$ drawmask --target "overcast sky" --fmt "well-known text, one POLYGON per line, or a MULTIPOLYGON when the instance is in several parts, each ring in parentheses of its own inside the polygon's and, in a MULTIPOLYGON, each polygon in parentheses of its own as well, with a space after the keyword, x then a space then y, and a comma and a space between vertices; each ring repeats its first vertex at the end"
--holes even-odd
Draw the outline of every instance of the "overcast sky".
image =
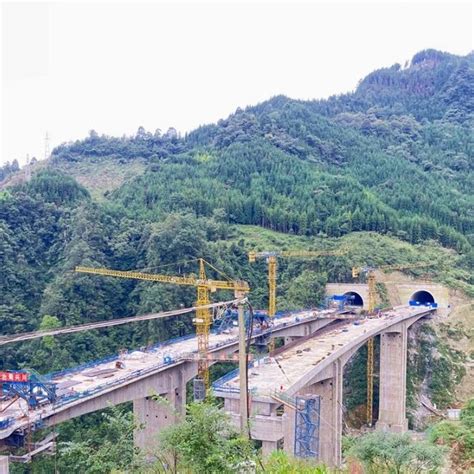
POLYGON ((257 103, 279 94, 302 99, 323 98, 355 89, 358 81, 372 70, 398 62, 402 64, 421 49, 434 48, 465 56, 473 47, 473 12, 471 2, 419 3, 411 1, 393 3, 371 2, 367 3, 273 2, 246 2, 232 3, 223 0, 219 2, 127 3, 2 3, 2 83, 1 125, 2 161, 17 159, 23 164, 27 155, 44 158, 44 135, 49 132, 51 148, 59 143, 84 137, 90 129, 110 135, 133 134, 140 125, 151 131, 172 126, 183 132, 227 116, 237 108, 257 103))

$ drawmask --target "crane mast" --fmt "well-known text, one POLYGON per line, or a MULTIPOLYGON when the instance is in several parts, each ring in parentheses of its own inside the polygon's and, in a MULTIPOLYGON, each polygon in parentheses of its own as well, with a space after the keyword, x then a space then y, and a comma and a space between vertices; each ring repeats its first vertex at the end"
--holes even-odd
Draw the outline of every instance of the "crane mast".
MULTIPOLYGON (((277 301, 277 297, 276 293, 277 287, 277 258, 281 257, 286 258, 307 258, 331 255, 340 255, 345 252, 341 250, 335 251, 307 251, 303 250, 285 251, 250 251, 248 254, 249 262, 252 263, 261 258, 265 258, 267 262, 268 266, 268 314, 271 319, 276 315, 277 301)), ((271 337, 268 349, 271 353, 274 350, 275 340, 271 337)))
POLYGON ((236 297, 243 298, 250 290, 247 282, 239 280, 215 280, 207 278, 205 270, 205 259, 199 259, 199 273, 198 278, 191 276, 174 276, 158 274, 145 273, 137 271, 124 271, 105 268, 86 267, 80 266, 75 268, 76 272, 129 279, 128 278, 161 283, 177 285, 193 286, 197 288, 197 300, 195 305, 199 307, 196 311, 195 323, 198 347, 198 374, 195 386, 197 390, 205 394, 209 387, 209 362, 207 357, 209 350, 209 339, 210 327, 212 323, 212 316, 210 308, 200 308, 210 304, 210 293, 220 289, 225 290, 233 290, 236 297), (202 386, 202 390, 198 389, 202 386))
POLYGON ((269 294, 268 314, 270 317, 274 317, 276 313, 277 299, 276 300, 277 277, 277 258, 307 258, 325 256, 336 256, 345 254, 345 250, 340 249, 333 251, 309 251, 301 250, 279 251, 250 251, 248 254, 249 262, 252 263, 258 259, 265 258, 268 265, 268 286, 269 294))
POLYGON ((270 317, 274 317, 276 313, 276 292, 277 270, 277 263, 276 256, 268 256, 268 279, 269 299, 268 314, 270 317))
MULTIPOLYGON (((198 346, 198 353, 199 357, 198 362, 198 381, 202 381, 205 390, 209 389, 209 364, 206 356, 207 356, 209 345, 209 335, 211 323, 211 314, 209 310, 210 309, 200 308, 196 310, 196 316, 195 321, 198 346)), ((209 288, 202 284, 198 284, 197 289, 197 306, 203 306, 210 303, 209 288)), ((201 281, 206 279, 204 264, 202 260, 199 261, 199 277, 201 281)))

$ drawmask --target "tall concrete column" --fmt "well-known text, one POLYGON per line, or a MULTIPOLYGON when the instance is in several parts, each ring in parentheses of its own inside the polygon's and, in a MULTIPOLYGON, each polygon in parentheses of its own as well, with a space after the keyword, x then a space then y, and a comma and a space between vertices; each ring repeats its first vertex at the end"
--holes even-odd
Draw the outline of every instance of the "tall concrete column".
POLYGON ((133 408, 136 421, 139 426, 135 431, 134 436, 134 445, 147 454, 153 454, 157 449, 159 432, 164 428, 177 423, 184 412, 186 391, 185 384, 165 394, 160 395, 161 399, 157 401, 150 397, 139 399, 133 401, 133 408))
POLYGON ((0 456, 0 474, 9 474, 9 457, 7 456, 0 456))
POLYGON ((407 431, 408 427, 408 423, 406 417, 406 380, 407 358, 407 328, 403 325, 398 332, 388 332, 381 334, 380 345, 380 377, 379 400, 379 414, 376 426, 378 430, 402 433, 407 431))
POLYGON ((333 365, 332 370, 332 377, 320 381, 310 386, 305 389, 305 395, 311 394, 320 396, 320 428, 319 436, 320 440, 319 451, 319 460, 330 466, 340 466, 341 462, 342 426, 342 397, 343 369, 341 361, 337 360, 333 365))
POLYGON ((295 453, 295 422, 296 412, 294 408, 289 406, 290 405, 285 405, 283 417, 282 416, 284 438, 283 445, 284 451, 293 456, 295 453))
MULTIPOLYGON (((329 376, 311 385, 304 388, 300 393, 305 396, 320 396, 320 408, 319 447, 319 460, 332 467, 341 465, 342 421, 342 388, 343 376, 342 363, 338 360, 332 366, 328 372, 329 376)), ((294 455, 295 441, 295 410, 285 406, 284 425, 284 450, 293 455, 294 455)))

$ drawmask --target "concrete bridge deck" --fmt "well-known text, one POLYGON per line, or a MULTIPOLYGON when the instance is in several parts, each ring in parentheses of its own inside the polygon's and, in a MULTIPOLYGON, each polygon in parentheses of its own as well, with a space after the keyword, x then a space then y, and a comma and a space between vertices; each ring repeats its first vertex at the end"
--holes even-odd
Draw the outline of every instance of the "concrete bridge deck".
MULTIPOLYGON (((323 329, 310 338, 297 342, 273 357, 267 357, 255 363, 248 373, 251 412, 249 426, 252 438, 261 441, 264 454, 269 453, 283 443, 284 449, 291 454, 297 454, 297 435, 306 429, 312 434, 307 440, 312 439, 312 452, 317 452, 320 460, 331 466, 339 466, 341 462, 343 399, 342 393, 344 366, 354 353, 372 337, 380 334, 380 383, 378 428, 386 431, 403 432, 407 430, 406 401, 407 329, 417 320, 434 312, 433 307, 401 306, 383 314, 379 317, 358 322, 342 322, 333 327, 323 329), (318 399, 318 436, 314 437, 315 426, 296 429, 296 396, 308 399, 318 399), (281 406, 285 409, 282 415, 281 406)), ((224 399, 224 408, 237 426, 241 426, 240 405, 239 374, 235 372, 233 376, 225 376, 214 384, 214 394, 224 399)))
MULTIPOLYGON (((413 307, 406 306, 384 313, 380 318, 366 319, 354 322, 339 323, 337 329, 324 331, 322 335, 317 335, 306 341, 291 348, 272 358, 268 357, 255 362, 253 367, 249 369, 249 389, 253 400, 272 402, 272 395, 279 392, 283 392, 287 395, 292 396, 305 384, 305 379, 323 369, 334 359, 355 351, 371 337, 379 333, 383 330, 404 320, 429 311, 427 308, 413 307)), ((231 397, 233 392, 238 399, 239 385, 239 378, 237 374, 233 379, 226 381, 223 385, 215 384, 214 391, 217 396, 231 397)))
MULTIPOLYGON (((197 354, 197 338, 193 336, 172 343, 161 345, 149 351, 133 351, 120 358, 107 361, 83 369, 72 369, 51 379, 57 385, 59 400, 54 404, 47 404, 36 410, 28 411, 25 400, 19 399, 2 412, 2 416, 13 420, 9 426, 0 431, 0 440, 7 438, 15 431, 34 424, 50 426, 75 417, 124 402, 142 399, 153 394, 167 393, 179 385, 181 386, 194 377, 197 372, 197 363, 189 360, 190 356, 197 354), (116 368, 117 359, 124 363, 124 368, 116 368), (165 363, 165 357, 171 357, 171 362, 165 363)), ((254 339, 271 332, 274 336, 304 336, 334 321, 336 313, 333 309, 321 311, 302 311, 276 318, 272 329, 254 334, 254 339)), ((238 346, 238 328, 235 327, 221 334, 211 333, 210 338, 211 352, 223 355, 236 350, 238 346)))
MULTIPOLYGON (((275 450, 281 441, 290 453, 295 454, 295 408, 285 405, 282 417, 280 409, 283 398, 299 396, 320 397, 321 408, 320 459, 329 465, 339 465, 341 457, 343 368, 352 355, 371 337, 380 334, 380 387, 378 428, 403 432, 407 427, 405 403, 407 330, 413 322, 432 313, 433 308, 400 306, 378 318, 364 320, 359 323, 344 321, 344 317, 333 310, 298 312, 276 319, 270 331, 256 331, 252 338, 257 338, 269 332, 278 337, 283 337, 288 345, 272 358, 257 362, 249 371, 249 384, 252 412, 251 431, 254 439, 261 440, 264 452, 275 450)), ((60 397, 58 403, 45 405, 39 409, 27 411, 24 400, 17 400, 1 414, 14 421, 0 432, 0 441, 29 426, 51 426, 84 414, 129 401, 133 401, 134 413, 142 428, 135 433, 135 444, 146 452, 155 446, 157 433, 163 428, 177 422, 184 409, 186 397, 186 383, 197 374, 197 362, 190 357, 197 354, 197 339, 192 337, 159 346, 147 352, 138 351, 85 368, 81 368, 57 375, 52 380, 57 384, 60 397), (153 399, 154 394, 166 397, 169 404, 156 403, 153 399), (117 359, 125 364, 124 368, 116 368, 117 359), (172 361, 165 362, 167 355, 172 361)), ((215 395, 225 398, 224 406, 236 424, 240 424, 238 374, 230 377, 214 387, 215 395)), ((225 334, 212 334, 210 338, 211 351, 218 357, 238 350, 238 328, 234 327, 225 334)))

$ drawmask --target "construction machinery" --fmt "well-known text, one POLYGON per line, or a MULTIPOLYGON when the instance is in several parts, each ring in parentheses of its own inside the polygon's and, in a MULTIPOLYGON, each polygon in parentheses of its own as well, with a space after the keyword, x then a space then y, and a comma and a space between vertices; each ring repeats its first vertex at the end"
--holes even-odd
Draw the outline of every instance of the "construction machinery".
POLYGON ((341 250, 327 251, 306 251, 302 250, 288 251, 250 251, 248 254, 249 262, 253 263, 258 259, 265 258, 268 265, 268 279, 269 297, 268 314, 270 317, 274 317, 276 312, 276 292, 277 270, 277 258, 313 258, 323 256, 337 256, 345 254, 345 250, 339 249, 341 250))
POLYGON ((6 410, 13 400, 20 398, 26 401, 30 409, 36 409, 44 403, 54 403, 57 397, 55 384, 49 381, 32 369, 20 371, 0 371, 0 392, 7 401, 6 407, 0 407, 0 413, 6 410))
MULTIPOLYGON (((210 327, 212 323, 212 312, 207 308, 202 307, 210 304, 210 293, 219 290, 233 290, 236 298, 243 298, 249 293, 250 289, 247 282, 240 280, 216 280, 207 278, 205 268, 205 263, 215 270, 213 266, 201 258, 199 261, 199 273, 197 277, 193 275, 189 276, 174 276, 150 273, 145 273, 137 271, 123 271, 104 268, 81 267, 81 266, 75 268, 76 272, 123 278, 128 278, 177 285, 193 286, 197 288, 196 315, 193 321, 196 327, 196 332, 198 344, 198 375, 195 381, 195 393, 206 393, 209 387, 209 360, 208 356, 209 348, 209 337, 210 327)), ((195 398, 203 398, 201 395, 195 398)))
MULTIPOLYGON (((276 315, 276 308, 277 266, 277 258, 313 258, 323 256, 341 255, 345 253, 345 250, 325 251, 312 251, 298 250, 280 251, 276 251, 250 251, 248 254, 249 262, 252 263, 261 258, 265 258, 268 265, 268 279, 269 297, 268 314, 271 319, 276 315)), ((269 351, 271 352, 274 350, 275 344, 274 338, 270 338, 269 351)))
POLYGON ((325 308, 336 307, 339 314, 341 313, 353 311, 354 305, 355 295, 349 295, 345 294, 343 295, 334 295, 330 297, 326 297, 324 305, 325 308))
MULTIPOLYGON (((431 264, 423 262, 418 262, 418 263, 399 265, 388 265, 376 267, 369 266, 357 267, 352 267, 352 277, 357 278, 362 273, 367 273, 368 295, 367 312, 370 317, 374 315, 376 307, 376 298, 377 294, 376 287, 376 271, 389 271, 402 270, 430 266, 431 264)), ((372 338, 368 340, 367 346, 368 350, 367 361, 367 398, 366 417, 368 426, 372 426, 373 414, 373 389, 374 367, 374 339, 372 338)))

